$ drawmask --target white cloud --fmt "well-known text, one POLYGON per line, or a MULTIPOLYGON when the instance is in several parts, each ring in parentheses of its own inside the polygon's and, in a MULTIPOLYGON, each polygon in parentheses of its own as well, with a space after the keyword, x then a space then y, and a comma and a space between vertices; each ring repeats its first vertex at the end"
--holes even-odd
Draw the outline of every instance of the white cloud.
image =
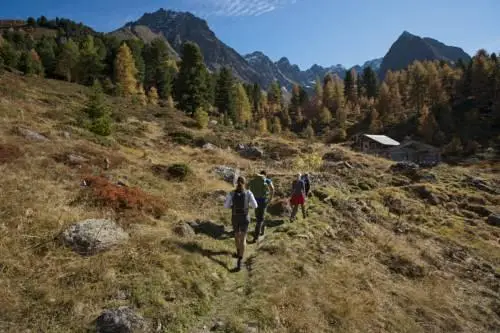
POLYGON ((232 17, 237 16, 258 16, 297 2, 297 0, 188 0, 186 2, 192 11, 202 16, 228 16, 232 17))

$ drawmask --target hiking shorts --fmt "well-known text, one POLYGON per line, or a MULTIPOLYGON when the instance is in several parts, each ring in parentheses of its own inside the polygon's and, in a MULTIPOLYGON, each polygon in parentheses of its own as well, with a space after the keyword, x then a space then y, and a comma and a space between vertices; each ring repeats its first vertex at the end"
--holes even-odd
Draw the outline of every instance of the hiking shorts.
POLYGON ((249 227, 250 221, 248 213, 247 215, 232 215, 232 221, 233 229, 235 233, 247 233, 249 227))
POLYGON ((297 195, 294 194, 291 199, 290 201, 291 205, 295 206, 296 205, 303 205, 305 203, 305 199, 304 195, 301 194, 297 195))

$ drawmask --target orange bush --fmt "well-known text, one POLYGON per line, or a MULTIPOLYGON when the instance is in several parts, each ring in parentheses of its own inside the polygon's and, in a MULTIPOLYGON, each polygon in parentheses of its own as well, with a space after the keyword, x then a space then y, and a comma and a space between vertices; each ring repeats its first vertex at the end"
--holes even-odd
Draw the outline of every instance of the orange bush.
POLYGON ((162 215, 166 209, 166 204, 161 198, 146 193, 138 188, 122 186, 112 183, 107 179, 103 177, 89 176, 84 179, 85 185, 88 187, 87 194, 90 194, 89 200, 94 204, 114 209, 116 211, 123 211, 129 209, 148 213, 158 217, 162 215))
POLYGON ((0 164, 7 163, 12 161, 18 158, 22 155, 22 151, 16 146, 8 144, 0 144, 0 164))

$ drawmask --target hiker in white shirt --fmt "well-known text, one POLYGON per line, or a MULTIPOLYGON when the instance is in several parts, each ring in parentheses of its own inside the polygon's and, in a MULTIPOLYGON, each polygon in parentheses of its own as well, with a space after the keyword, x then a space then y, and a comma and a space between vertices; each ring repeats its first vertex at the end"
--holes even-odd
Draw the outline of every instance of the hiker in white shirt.
POLYGON ((237 184, 236 189, 227 195, 224 206, 227 209, 232 209, 232 223, 235 236, 235 241, 237 252, 235 256, 238 259, 235 271, 240 271, 243 258, 246 246, 246 240, 248 229, 250 223, 249 210, 251 208, 257 208, 258 206, 253 193, 245 188, 246 181, 245 178, 240 176, 237 180, 237 184))

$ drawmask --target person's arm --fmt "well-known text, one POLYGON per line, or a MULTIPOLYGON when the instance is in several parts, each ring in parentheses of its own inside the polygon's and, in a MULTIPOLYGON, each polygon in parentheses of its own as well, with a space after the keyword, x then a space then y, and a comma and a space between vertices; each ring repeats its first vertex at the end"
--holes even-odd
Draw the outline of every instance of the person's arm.
POLYGON ((249 207, 255 209, 259 206, 258 205, 254 196, 252 192, 250 191, 248 191, 249 207))
POLYGON ((224 208, 228 209, 232 208, 232 192, 230 192, 227 196, 224 204, 224 208))
POLYGON ((269 181, 270 195, 270 202, 273 199, 275 191, 275 188, 272 181, 269 181))

